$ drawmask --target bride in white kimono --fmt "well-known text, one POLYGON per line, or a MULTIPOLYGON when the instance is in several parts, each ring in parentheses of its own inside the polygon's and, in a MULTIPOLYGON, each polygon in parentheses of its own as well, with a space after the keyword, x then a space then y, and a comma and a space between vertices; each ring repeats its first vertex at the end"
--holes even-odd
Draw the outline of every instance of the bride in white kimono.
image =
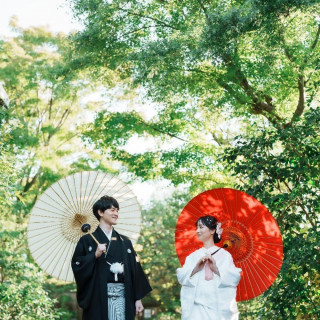
POLYGON ((217 219, 211 216, 205 216, 198 219, 196 223, 198 239, 203 242, 203 247, 190 254, 187 258, 183 267, 177 269, 178 282, 182 285, 181 294, 182 320, 237 320, 239 316, 236 301, 236 288, 240 280, 241 269, 235 267, 231 254, 225 250, 213 245, 220 241, 222 229, 220 228, 221 224, 217 222, 217 219), (215 252, 214 256, 210 255, 215 252))

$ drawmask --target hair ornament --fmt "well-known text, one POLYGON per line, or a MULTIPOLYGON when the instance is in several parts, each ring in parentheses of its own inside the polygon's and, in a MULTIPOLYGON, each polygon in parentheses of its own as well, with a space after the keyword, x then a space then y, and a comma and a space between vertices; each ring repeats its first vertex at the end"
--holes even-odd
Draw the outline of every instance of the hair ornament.
POLYGON ((209 216, 207 216, 206 219, 207 222, 212 223, 213 221, 213 217, 209 216))
POLYGON ((223 229, 221 227, 221 223, 219 223, 221 222, 217 223, 216 229, 216 233, 217 233, 219 239, 221 239, 221 235, 223 231, 223 229))

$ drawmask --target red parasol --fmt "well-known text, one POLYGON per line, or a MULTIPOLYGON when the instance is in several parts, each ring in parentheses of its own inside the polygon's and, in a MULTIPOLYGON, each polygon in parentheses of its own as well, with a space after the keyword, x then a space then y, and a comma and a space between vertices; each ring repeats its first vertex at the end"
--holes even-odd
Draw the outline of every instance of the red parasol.
POLYGON ((215 245, 222 247, 226 242, 230 246, 226 248, 232 255, 236 266, 242 269, 241 279, 237 291, 237 301, 249 300, 261 294, 274 282, 281 268, 283 256, 283 248, 281 234, 278 226, 275 220, 265 206, 254 198, 243 192, 228 188, 220 188, 203 192, 190 200, 180 214, 176 226, 175 241, 176 251, 181 265, 183 265, 187 256, 194 251, 202 247, 202 243, 197 239, 195 223, 200 216, 207 215, 215 216, 222 225, 223 231, 220 243, 215 245))

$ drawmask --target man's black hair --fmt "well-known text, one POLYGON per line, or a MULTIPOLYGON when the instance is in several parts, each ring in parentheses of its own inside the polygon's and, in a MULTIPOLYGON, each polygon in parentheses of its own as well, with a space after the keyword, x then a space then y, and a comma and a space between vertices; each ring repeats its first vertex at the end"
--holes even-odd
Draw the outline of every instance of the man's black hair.
POLYGON ((103 212, 108 209, 112 208, 113 207, 117 208, 119 211, 119 205, 116 199, 112 197, 108 196, 104 196, 102 197, 94 203, 93 208, 93 213, 98 220, 100 221, 101 216, 100 216, 98 212, 99 210, 103 212))

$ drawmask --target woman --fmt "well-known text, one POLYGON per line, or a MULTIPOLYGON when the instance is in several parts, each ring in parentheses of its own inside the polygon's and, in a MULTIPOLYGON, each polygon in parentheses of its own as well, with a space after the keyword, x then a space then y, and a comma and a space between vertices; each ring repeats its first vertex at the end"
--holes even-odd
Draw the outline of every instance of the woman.
POLYGON ((241 269, 235 267, 231 254, 225 250, 213 245, 220 242, 222 230, 221 224, 217 222, 217 219, 211 216, 203 216, 198 219, 196 223, 198 239, 203 243, 203 247, 190 254, 186 259, 184 266, 176 270, 179 283, 182 285, 181 294, 182 320, 238 320, 238 311, 236 301, 236 288, 240 280, 241 269))

